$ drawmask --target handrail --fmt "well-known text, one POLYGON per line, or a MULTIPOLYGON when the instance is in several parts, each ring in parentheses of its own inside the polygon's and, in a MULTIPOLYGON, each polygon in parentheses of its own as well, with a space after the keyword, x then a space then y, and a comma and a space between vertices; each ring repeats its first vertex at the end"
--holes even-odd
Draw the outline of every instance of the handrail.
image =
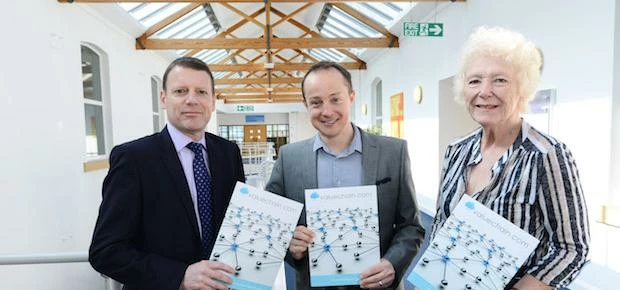
POLYGON ((0 255, 0 265, 11 265, 34 264, 62 263, 88 262, 88 252, 65 252, 63 253, 43 253, 21 254, 4 255, 0 255))
MULTIPOLYGON (((78 252, 70 252, 48 253, 13 254, 0 255, 0 265, 20 265, 43 264, 66 263, 75 263, 88 262, 88 252, 84 251, 78 252)), ((104 275, 101 276, 105 278, 105 286, 107 290, 120 290, 122 285, 118 282, 104 275)))

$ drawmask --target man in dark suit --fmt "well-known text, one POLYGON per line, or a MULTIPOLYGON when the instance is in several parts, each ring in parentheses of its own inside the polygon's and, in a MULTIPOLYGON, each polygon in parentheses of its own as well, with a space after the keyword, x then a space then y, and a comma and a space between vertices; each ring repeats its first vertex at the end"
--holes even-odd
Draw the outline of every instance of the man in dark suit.
MULTIPOLYGON (((367 185, 377 185, 380 245, 381 261, 360 274, 360 286, 340 287, 347 289, 372 288, 382 288, 393 289, 397 287, 407 267, 416 254, 424 237, 424 230, 420 223, 406 142, 399 139, 367 134, 349 121, 349 111, 355 98, 349 72, 341 66, 332 62, 319 62, 311 67, 302 81, 302 92, 312 125, 317 129, 318 133, 315 137, 288 145, 281 148, 270 179, 266 186, 267 190, 301 202, 305 200, 304 189, 367 185)), ((308 262, 308 246, 316 235, 305 224, 305 213, 301 213, 300 224, 296 229, 290 245, 287 259, 296 269, 296 290, 310 289, 308 262)))
POLYGON ((160 100, 167 112, 168 124, 161 132, 117 146, 110 153, 110 168, 103 184, 103 197, 89 253, 89 261, 96 270, 124 284, 124 289, 164 289, 168 290, 227 289, 226 285, 219 282, 231 283, 230 275, 235 270, 221 262, 207 261, 236 182, 245 180, 239 149, 235 144, 204 131, 215 107, 214 82, 212 74, 205 63, 195 58, 183 57, 172 62, 165 72, 160 100))

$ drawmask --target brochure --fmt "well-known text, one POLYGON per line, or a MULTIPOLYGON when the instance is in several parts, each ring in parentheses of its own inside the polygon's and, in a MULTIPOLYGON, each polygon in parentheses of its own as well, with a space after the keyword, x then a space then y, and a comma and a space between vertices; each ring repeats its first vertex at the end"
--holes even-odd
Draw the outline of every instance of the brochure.
POLYGON ((309 263, 311 283, 312 287, 359 285, 359 277, 362 272, 380 261, 380 255, 378 213, 376 186, 372 186, 343 187, 335 188, 309 189, 305 191, 306 219, 308 228, 314 231, 316 235, 309 248, 309 263))
POLYGON ((233 284, 229 285, 229 289, 271 289, 281 264, 287 252, 289 244, 301 213, 303 204, 240 182, 237 182, 221 227, 218 233, 214 248, 211 254, 210 260, 223 262, 234 268, 236 272, 232 277, 233 284))
POLYGON ((521 266, 528 258, 539 243, 537 239, 467 195, 464 195, 442 227, 437 233, 407 279, 420 290, 445 289, 503 289, 511 280, 521 266))

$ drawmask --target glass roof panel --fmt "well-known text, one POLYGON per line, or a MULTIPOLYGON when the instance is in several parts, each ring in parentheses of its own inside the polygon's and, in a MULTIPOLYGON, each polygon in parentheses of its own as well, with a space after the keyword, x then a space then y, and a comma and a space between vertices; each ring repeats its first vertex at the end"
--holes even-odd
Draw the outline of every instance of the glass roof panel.
POLYGON ((334 7, 330 13, 330 17, 325 21, 328 22, 333 21, 341 23, 340 25, 349 27, 357 31, 365 37, 379 37, 382 35, 370 27, 354 18, 348 14, 335 7, 334 7))
POLYGON ((183 3, 169 3, 163 6, 159 9, 146 16, 139 20, 145 27, 149 27, 159 22, 165 18, 169 16, 183 8, 187 4, 183 3))
POLYGON ((130 3, 118 3, 118 5, 126 11, 129 12, 133 9, 139 6, 143 6, 147 4, 148 3, 133 2, 135 3, 128 2, 130 3))
POLYGON ((141 5, 127 12, 133 17, 141 23, 140 20, 155 12, 165 6, 169 4, 167 3, 148 3, 145 5, 141 5))
MULTIPOLYGON (((158 39, 187 39, 210 38, 216 35, 221 26, 213 12, 213 10, 209 4, 204 4, 196 8, 155 33, 151 38, 158 39)), ((123 9, 147 29, 191 4, 192 3, 167 3, 159 2, 153 3, 149 2, 137 3, 116 3, 123 9)), ((196 57, 202 59, 208 63, 212 63, 222 59, 229 54, 227 50, 203 50, 198 53, 191 53, 196 57)), ((180 49, 175 51, 179 56, 184 55, 193 50, 187 49, 180 49)))
POLYGON ((415 6, 415 3, 397 2, 348 2, 346 4, 367 16, 367 17, 376 21, 389 29, 393 24, 399 20, 415 6))
POLYGON ((204 12, 204 7, 198 7, 189 13, 176 20, 176 21, 157 32, 153 37, 160 38, 170 38, 174 35, 178 33, 182 30, 186 29, 196 22, 206 18, 204 12))
MULTIPOLYGON (((349 14, 331 4, 325 4, 321 15, 317 24, 317 28, 322 36, 332 38, 339 37, 343 38, 356 37, 366 37, 375 38, 382 37, 383 34, 349 14)), ((415 3, 391 2, 347 2, 346 5, 361 13, 367 18, 388 29, 398 21, 415 6, 415 3)), ((344 59, 345 56, 333 49, 328 53, 316 49, 311 51, 313 56, 325 55, 335 57, 336 54, 338 59, 331 59, 335 61, 344 59)), ((350 48, 351 49, 347 49, 358 56, 366 50, 363 48, 350 48)))
POLYGON ((329 32, 333 35, 337 35, 335 36, 341 38, 345 38, 354 37, 350 35, 349 35, 342 30, 337 26, 329 24, 331 23, 326 23, 323 27, 323 31, 329 32))
POLYGON ((209 23, 209 20, 205 18, 199 18, 194 22, 184 28, 169 36, 168 38, 175 39, 184 38, 188 38, 188 36, 194 33, 204 27, 210 28, 214 27, 209 23))

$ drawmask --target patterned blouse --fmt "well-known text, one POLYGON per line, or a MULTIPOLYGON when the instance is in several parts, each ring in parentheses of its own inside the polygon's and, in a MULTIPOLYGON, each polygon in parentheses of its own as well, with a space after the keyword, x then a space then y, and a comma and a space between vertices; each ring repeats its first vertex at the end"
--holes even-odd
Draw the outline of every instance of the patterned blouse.
MULTIPOLYGON (((517 276, 529 274, 549 285, 555 287, 568 285, 576 276, 585 262, 589 247, 589 226, 587 210, 577 168, 573 157, 566 145, 534 128, 522 120, 521 131, 512 145, 492 167, 492 174, 489 184, 483 189, 473 195, 475 199, 540 240, 540 243, 517 276)), ((432 228, 431 239, 436 234, 460 199, 466 192, 467 177, 473 166, 481 162, 482 158, 481 148, 482 128, 478 128, 470 134, 455 141, 448 146, 444 158, 436 213, 432 228)))

